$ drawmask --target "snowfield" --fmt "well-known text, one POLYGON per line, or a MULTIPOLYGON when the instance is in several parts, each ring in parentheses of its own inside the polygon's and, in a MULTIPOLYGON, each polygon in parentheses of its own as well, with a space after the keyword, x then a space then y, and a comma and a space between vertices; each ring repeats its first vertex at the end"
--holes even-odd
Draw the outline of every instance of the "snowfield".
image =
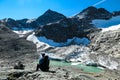
POLYGON ((37 19, 30 19, 25 22, 27 23, 31 23, 37 19))
POLYGON ((91 42, 86 38, 81 38, 75 37, 71 39, 68 39, 67 42, 63 42, 61 43, 55 42, 52 40, 48 39, 45 37, 38 37, 38 40, 41 42, 43 42, 51 46, 56 47, 61 47, 69 45, 72 43, 78 45, 82 44, 83 45, 87 45, 91 42))
POLYGON ((107 27, 116 25, 120 24, 120 16, 115 16, 117 17, 112 17, 112 18, 108 20, 104 20, 98 19, 100 20, 97 19, 92 21, 92 25, 93 23, 96 27, 101 28, 107 28, 107 27))
POLYGON ((45 49, 47 47, 51 47, 49 45, 44 43, 45 42, 40 42, 36 36, 34 35, 35 33, 34 32, 26 38, 28 39, 26 40, 31 41, 35 44, 36 44, 37 48, 38 48, 45 45, 45 49))
POLYGON ((119 25, 111 26, 107 28, 102 28, 102 32, 110 31, 120 29, 120 23, 119 25))
POLYGON ((21 31, 23 30, 18 31, 14 30, 13 32, 17 33, 18 35, 19 33, 19 37, 23 37, 24 35, 33 31, 34 30, 25 30, 21 31))

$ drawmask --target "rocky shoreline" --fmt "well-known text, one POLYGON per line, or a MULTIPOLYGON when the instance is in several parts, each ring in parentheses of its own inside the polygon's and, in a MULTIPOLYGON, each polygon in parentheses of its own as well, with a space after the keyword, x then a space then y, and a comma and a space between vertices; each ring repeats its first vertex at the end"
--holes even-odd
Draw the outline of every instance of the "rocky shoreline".
POLYGON ((35 71, 36 67, 36 64, 38 63, 29 63, 24 65, 26 66, 24 70, 19 70, 13 69, 13 67, 12 66, 6 67, 1 67, 0 70, 1 68, 0 76, 0 80, 120 80, 120 75, 119 77, 120 73, 118 71, 112 70, 104 69, 104 71, 100 72, 86 72, 79 68, 72 66, 58 66, 50 65, 50 71, 46 72, 39 71, 35 71))

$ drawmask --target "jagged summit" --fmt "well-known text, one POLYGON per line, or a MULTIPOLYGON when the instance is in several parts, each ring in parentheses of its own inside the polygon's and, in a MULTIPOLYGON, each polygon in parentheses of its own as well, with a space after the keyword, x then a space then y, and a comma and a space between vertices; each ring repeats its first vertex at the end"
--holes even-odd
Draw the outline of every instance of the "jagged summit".
POLYGON ((96 8, 92 6, 89 7, 85 9, 81 12, 73 17, 81 19, 83 19, 83 18, 92 20, 95 19, 110 19, 112 17, 112 13, 111 13, 105 9, 103 8, 96 8))
POLYGON ((80 13, 86 12, 89 11, 96 11, 98 9, 95 7, 91 6, 85 9, 81 12, 80 13))
POLYGON ((64 15, 57 12, 53 11, 49 9, 44 13, 44 14, 39 17, 38 17, 36 21, 39 22, 40 22, 41 25, 44 25, 48 23, 52 23, 60 20, 66 18, 64 15))
POLYGON ((47 14, 57 13, 59 12, 56 12, 50 9, 48 9, 44 14, 44 15, 47 14))
POLYGON ((14 19, 10 18, 5 18, 0 21, 7 22, 16 21, 14 19))

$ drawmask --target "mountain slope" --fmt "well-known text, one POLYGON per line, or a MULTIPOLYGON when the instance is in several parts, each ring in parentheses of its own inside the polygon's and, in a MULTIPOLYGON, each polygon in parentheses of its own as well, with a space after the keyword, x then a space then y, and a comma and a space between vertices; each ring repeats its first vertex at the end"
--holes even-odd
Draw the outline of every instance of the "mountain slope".
POLYGON ((112 17, 112 13, 111 13, 103 8, 98 8, 98 9, 92 6, 89 7, 85 9, 81 12, 78 14, 74 16, 74 18, 83 19, 83 18, 91 20, 96 19, 110 19, 112 17))
POLYGON ((44 25, 49 23, 53 23, 63 19, 66 18, 65 16, 57 12, 53 11, 49 9, 50 10, 48 10, 42 15, 35 20, 41 24, 39 25, 44 25))
POLYGON ((23 56, 23 53, 25 57, 26 54, 31 54, 36 55, 34 54, 36 51, 36 45, 35 45, 31 42, 24 39, 20 38, 19 37, 16 33, 12 32, 12 30, 11 30, 7 27, 1 24, 0 25, 0 59, 11 59, 16 58, 16 59, 21 56, 23 56))
POLYGON ((91 50, 95 51, 96 53, 97 54, 92 54, 91 57, 92 60, 99 62, 99 63, 108 67, 111 69, 118 69, 120 70, 120 48, 119 44, 120 46, 120 25, 116 25, 118 26, 112 26, 112 28, 108 28, 108 30, 106 27, 105 31, 103 28, 103 31, 97 34, 94 34, 94 37, 92 37, 90 45, 91 50), (114 29, 114 27, 117 27, 119 28, 114 29), (94 59, 92 58, 93 56, 94 58, 94 59), (113 28, 113 30, 111 29, 113 28))

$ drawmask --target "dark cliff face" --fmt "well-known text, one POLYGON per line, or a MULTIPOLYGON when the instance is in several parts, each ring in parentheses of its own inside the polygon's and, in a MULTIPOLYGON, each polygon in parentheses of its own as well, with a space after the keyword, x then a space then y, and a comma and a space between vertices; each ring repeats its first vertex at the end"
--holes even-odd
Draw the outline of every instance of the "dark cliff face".
POLYGON ((74 37, 79 37, 80 38, 87 37, 87 34, 91 32, 89 31, 93 31, 93 32, 98 29, 94 27, 93 26, 88 24, 87 26, 87 24, 82 26, 81 27, 80 21, 73 20, 75 19, 73 18, 67 18, 65 19, 64 19, 56 23, 50 24, 44 26, 40 29, 36 31, 36 36, 39 36, 37 37, 41 36, 45 36, 46 38, 54 40, 56 42, 66 42, 68 38, 69 39, 70 39, 74 37))
POLYGON ((14 27, 19 27, 19 25, 14 19, 10 18, 6 18, 2 20, 0 20, 0 24, 1 23, 5 25, 11 29, 14 27))
POLYGON ((103 8, 98 8, 98 9, 94 7, 90 6, 92 7, 88 7, 88 8, 83 10, 83 11, 73 17, 77 18, 83 19, 83 18, 91 20, 96 19, 106 19, 106 20, 111 18, 112 16, 112 14, 108 11, 103 8), (80 18, 80 17, 81 17, 82 18, 80 18))
POLYGON ((36 45, 31 42, 24 39, 20 38, 19 37, 16 33, 12 32, 12 30, 11 30, 7 27, 1 24, 0 25, 0 58, 3 59, 1 58, 6 59, 12 58, 19 57, 24 54, 24 55, 27 54, 34 54, 36 51, 36 45))
POLYGON ((115 11, 111 14, 113 14, 113 16, 119 16, 120 15, 120 11, 115 11))
POLYGON ((71 19, 67 19, 67 18, 63 20, 62 20, 58 23, 54 23, 49 25, 49 24, 42 27, 44 28, 39 29, 41 30, 36 31, 36 36, 45 36, 46 38, 54 40, 56 42, 63 42, 67 41, 68 38, 71 38, 76 35, 75 33, 77 32, 75 32, 77 29, 77 25, 75 23, 71 23, 71 19))
POLYGON ((65 16, 57 12, 53 11, 49 9, 50 10, 48 10, 41 16, 36 19, 36 21, 40 23, 40 25, 44 25, 49 23, 53 23, 65 18, 67 18, 65 16))

